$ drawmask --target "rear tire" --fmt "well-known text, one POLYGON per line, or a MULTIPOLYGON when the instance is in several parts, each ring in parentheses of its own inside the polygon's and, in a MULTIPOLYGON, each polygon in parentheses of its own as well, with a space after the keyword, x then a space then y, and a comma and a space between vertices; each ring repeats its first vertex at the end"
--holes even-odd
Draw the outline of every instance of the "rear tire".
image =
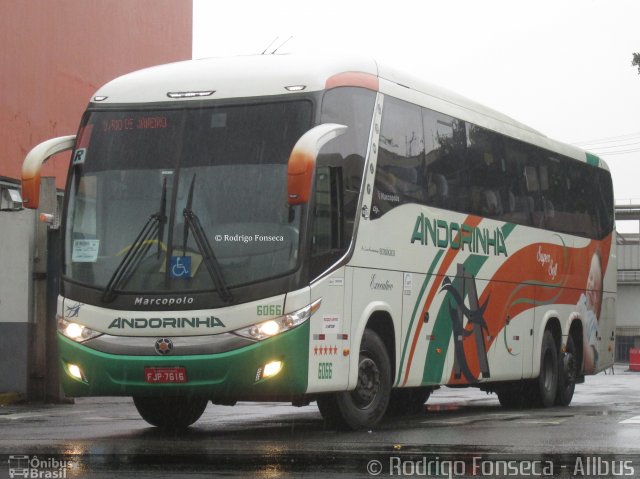
POLYGON ((561 406, 568 406, 571 402, 575 390, 576 380, 578 372, 578 361, 576 355, 576 348, 572 337, 568 335, 565 352, 561 354, 559 362, 558 387, 555 404, 561 406))
POLYGON ((150 424, 164 430, 184 430, 198 420, 204 412, 209 399, 197 397, 134 397, 133 400, 137 410, 143 419, 150 424))
POLYGON ((363 335, 359 356, 358 380, 355 390, 323 395, 317 398, 318 407, 327 425, 343 429, 350 429, 354 430, 375 425, 385 414, 389 402, 391 387, 391 371, 389 358, 383 342, 375 332, 367 329, 363 335))
POLYGON ((541 350, 540 371, 538 379, 534 382, 533 393, 534 404, 539 407, 549 407, 554 406, 558 389, 558 354, 555 341, 551 332, 547 329, 544 333, 541 350))

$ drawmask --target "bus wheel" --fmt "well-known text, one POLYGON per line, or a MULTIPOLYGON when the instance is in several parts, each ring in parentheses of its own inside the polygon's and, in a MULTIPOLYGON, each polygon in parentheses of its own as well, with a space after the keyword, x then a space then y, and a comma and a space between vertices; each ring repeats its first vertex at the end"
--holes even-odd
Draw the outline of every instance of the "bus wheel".
POLYGON ((534 396, 536 405, 542 407, 550 407, 554 405, 558 388, 558 356, 554 339, 550 330, 544 332, 541 350, 540 375, 534 385, 534 396))
POLYGON ((571 402, 574 393, 576 381, 578 364, 575 351, 576 351, 575 345, 572 336, 568 336, 565 351, 560 358, 559 364, 558 389, 555 401, 556 405, 564 406, 568 406, 571 402))
POLYGON ((427 401, 431 393, 431 388, 417 387, 419 388, 403 388, 393 389, 390 395, 390 399, 386 414, 389 416, 396 416, 421 413, 424 409, 424 405, 427 401))
POLYGON ((193 397, 134 397, 133 400, 137 410, 143 419, 150 424, 165 430, 178 430, 185 429, 197 421, 205 411, 208 401, 206 398, 193 397))
POLYGON ((318 406, 323 417, 329 425, 347 429, 358 429, 375 425, 383 416, 389 402, 391 387, 391 371, 389 358, 383 342, 376 333, 370 330, 365 330, 362 340, 359 356, 358 379, 355 389, 352 391, 336 393, 331 395, 324 395, 317 398, 318 406))

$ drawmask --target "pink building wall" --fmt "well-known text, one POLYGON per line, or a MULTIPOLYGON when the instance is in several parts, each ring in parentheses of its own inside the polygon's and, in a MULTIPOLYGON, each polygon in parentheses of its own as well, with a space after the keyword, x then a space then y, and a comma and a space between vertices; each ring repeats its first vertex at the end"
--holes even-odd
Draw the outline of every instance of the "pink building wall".
MULTIPOLYGON (((148 66, 191 58, 192 46, 192 0, 0 0, 0 176, 19 180, 22 162, 27 152, 34 146, 45 139, 70 134, 75 134, 83 111, 92 95, 99 86, 122 74, 148 66)), ((43 176, 56 176, 56 187, 63 188, 68 164, 68 154, 50 160, 43 170, 43 176)))

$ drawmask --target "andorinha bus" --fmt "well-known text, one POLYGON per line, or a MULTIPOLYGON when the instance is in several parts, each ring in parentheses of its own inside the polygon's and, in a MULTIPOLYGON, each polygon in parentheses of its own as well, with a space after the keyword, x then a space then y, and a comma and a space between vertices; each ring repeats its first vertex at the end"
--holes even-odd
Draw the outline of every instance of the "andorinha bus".
POLYGON ((23 165, 23 195, 27 207, 38 208, 40 165, 55 153, 72 149, 62 222, 63 264, 57 315, 60 364, 64 389, 69 396, 132 396, 140 415, 153 426, 184 429, 200 417, 208 403, 231 405, 239 401, 288 401, 301 406, 315 400, 325 421, 340 428, 371 427, 387 413, 417 411, 440 385, 477 387, 496 394, 504 407, 569 405, 577 382, 613 364, 616 276, 612 181, 606 164, 594 155, 557 142, 504 115, 370 60, 267 55, 181 62, 131 73, 106 84, 91 100, 76 135, 48 140, 30 151, 23 165))

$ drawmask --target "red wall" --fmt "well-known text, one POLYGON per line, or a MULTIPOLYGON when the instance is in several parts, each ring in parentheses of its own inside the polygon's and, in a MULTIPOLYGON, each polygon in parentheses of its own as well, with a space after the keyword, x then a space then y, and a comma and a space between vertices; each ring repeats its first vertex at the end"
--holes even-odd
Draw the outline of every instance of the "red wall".
MULTIPOLYGON (((191 58, 192 46, 192 1, 187 0, 0 0, 0 177, 19 178, 22 161, 29 150, 38 143, 49 138, 75 133, 82 113, 95 90, 103 84, 121 74, 152 65, 191 58)), ((56 176, 57 187, 63 187, 68 165, 68 154, 49 160, 43 171, 43 176, 56 176)))

